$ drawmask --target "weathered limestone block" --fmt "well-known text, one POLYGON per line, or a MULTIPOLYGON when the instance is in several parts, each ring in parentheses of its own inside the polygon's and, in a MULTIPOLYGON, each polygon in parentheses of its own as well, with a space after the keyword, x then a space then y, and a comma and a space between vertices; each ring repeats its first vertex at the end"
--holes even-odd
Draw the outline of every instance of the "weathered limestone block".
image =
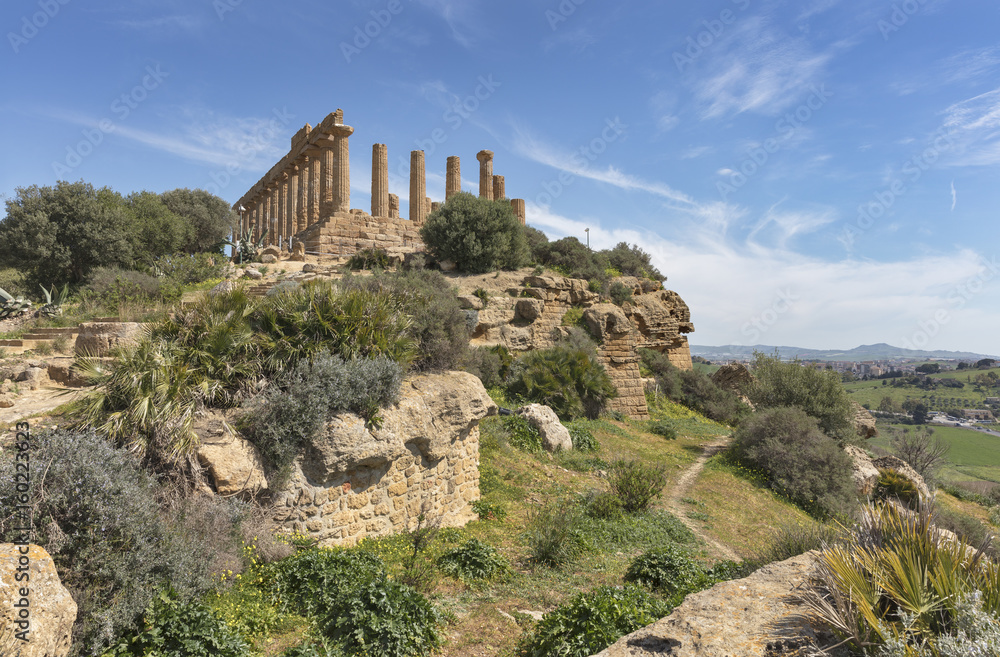
POLYGON ((259 257, 262 264, 273 264, 278 262, 278 257, 274 255, 270 254, 264 254, 259 257))
POLYGON ((538 404, 530 404, 517 409, 516 414, 526 419, 530 425, 538 431, 542 439, 543 447, 550 452, 562 450, 569 450, 573 448, 571 436, 567 428, 562 424, 554 411, 549 406, 538 404))
POLYGON ((392 432, 369 432, 364 419, 350 413, 340 413, 329 421, 321 435, 311 442, 302 467, 303 471, 313 483, 320 485, 327 482, 330 474, 340 473, 361 467, 374 467, 390 462, 404 455, 406 451, 403 440, 392 432))
POLYGON ((477 159, 480 163, 480 183, 479 194, 480 198, 493 200, 493 162, 494 152, 487 150, 481 150, 477 155, 477 159))
POLYGON ((484 302, 480 297, 470 294, 468 295, 459 295, 458 298, 460 304, 463 309, 482 310, 485 306, 484 302))
POLYGON ((584 319, 592 335, 600 341, 606 341, 612 339, 616 336, 626 334, 632 330, 632 326, 622 309, 617 305, 605 303, 593 305, 584 312, 584 319))
POLYGON ((878 435, 875 417, 858 402, 852 401, 852 408, 854 413, 852 421, 859 435, 866 440, 874 437, 878 435))
POLYGON ((863 496, 867 496, 872 494, 879 478, 879 472, 872 460, 864 450, 858 447, 851 445, 847 445, 844 449, 847 454, 852 460, 852 479, 859 495, 863 496))
POLYGON ((35 366, 29 366, 20 372, 15 379, 17 382, 26 386, 31 390, 37 390, 51 383, 48 373, 46 368, 35 366))
POLYGON ((767 565, 746 578, 722 582, 707 590, 687 596, 671 615, 622 638, 593 657, 648 657, 669 655, 673 657, 758 657, 780 653, 769 651, 767 645, 780 642, 818 642, 817 636, 797 599, 800 589, 807 583, 816 558, 814 551, 783 561, 767 565))
POLYGON ((223 415, 219 412, 207 411, 197 416, 192 429, 201 441, 195 453, 201 466, 207 470, 217 493, 226 496, 239 494, 254 495, 266 489, 268 485, 264 472, 263 462, 255 446, 235 434, 223 415))
POLYGON ((446 181, 446 201, 455 194, 461 192, 461 172, 460 158, 457 156, 450 156, 447 158, 446 181))
POLYGON ((499 334, 502 342, 510 351, 522 351, 531 348, 533 343, 533 333, 529 327, 519 327, 507 325, 500 326, 499 334))
POLYGON ((138 340, 144 329, 142 324, 129 322, 82 322, 75 346, 75 353, 79 356, 93 356, 98 357, 108 355, 113 348, 134 344, 138 340))
POLYGON ((280 257, 281 253, 280 248, 276 246, 268 246, 263 249, 260 253, 261 256, 270 255, 276 258, 280 257))
POLYGON ((300 241, 296 241, 293 246, 291 255, 290 260, 297 262, 305 262, 305 245, 300 241))
POLYGON ((522 298, 517 300, 516 307, 516 315, 528 321, 533 321, 541 317, 545 308, 545 301, 534 298, 522 298))
POLYGON ((70 653, 72 628, 77 616, 77 605, 59 578, 53 560, 43 548, 37 545, 21 546, 4 542, 0 547, 0 625, 4 630, 0 635, 0 654, 24 657, 63 657, 70 653), (30 615, 27 628, 19 625, 20 613, 25 607, 30 615), (17 581, 18 568, 27 566, 28 581, 17 581), (13 634, 24 629, 28 629, 26 643, 13 634))
POLYGON ((246 267, 244 270, 244 277, 253 280, 259 280, 263 278, 263 274, 258 270, 254 267, 246 267))
POLYGON ((424 151, 420 150, 411 151, 410 176, 409 211, 409 220, 418 225, 422 224, 426 216, 425 208, 426 190, 425 165, 424 151))

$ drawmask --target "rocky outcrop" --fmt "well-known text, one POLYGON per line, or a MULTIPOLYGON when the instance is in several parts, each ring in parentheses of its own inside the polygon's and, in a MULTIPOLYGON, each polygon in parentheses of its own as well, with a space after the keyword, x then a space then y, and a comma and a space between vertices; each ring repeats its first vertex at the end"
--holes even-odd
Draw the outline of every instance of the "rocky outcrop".
POLYGON ((636 350, 639 344, 638 336, 624 309, 612 304, 597 304, 586 310, 583 317, 590 332, 598 341, 598 357, 607 371, 618 392, 618 396, 609 403, 611 408, 633 418, 644 419, 649 417, 644 388, 639 366, 640 359, 636 350))
POLYGON ((801 587, 808 581, 816 553, 810 552, 787 560, 767 565, 746 578, 720 583, 709 589, 686 597, 670 616, 624 637, 595 657, 654 657, 763 657, 769 655, 803 655, 808 648, 818 642, 817 633, 810 625, 796 597, 801 587))
POLYGON ((874 437, 878 435, 875 417, 859 403, 852 401, 853 416, 852 421, 859 435, 866 440, 874 437))
POLYGON ((573 448, 572 439, 568 430, 560 421, 557 415, 549 406, 538 404, 530 404, 517 409, 516 414, 526 419, 530 425, 538 431, 541 437, 543 446, 547 451, 552 452, 563 450, 569 450, 573 448))
POLYGON ((361 418, 349 413, 338 414, 329 422, 321 435, 310 442, 296 463, 286 488, 275 495, 275 520, 284 527, 316 538, 322 545, 351 545, 365 537, 386 535, 415 528, 421 515, 443 526, 460 526, 477 517, 469 505, 479 498, 479 420, 499 411, 476 376, 463 372, 418 375, 404 381, 398 404, 381 412, 380 426, 368 425, 361 418))
POLYGON ((912 481, 923 500, 927 500, 931 498, 931 494, 922 476, 918 473, 907 463, 898 457, 892 456, 884 456, 873 461, 873 466, 881 470, 889 470, 894 471, 912 481))
POLYGON ((71 631, 77 615, 77 605, 60 580, 51 557, 42 547, 36 545, 22 546, 0 543, 0 647, 0 654, 25 657, 63 657, 69 654, 71 643, 71 631), (19 637, 17 632, 28 631, 19 637), (19 573, 23 577, 18 581, 19 573))
POLYGON ((215 411, 207 411, 200 414, 195 420, 193 429, 200 441, 195 454, 200 464, 207 472, 212 482, 214 491, 222 496, 231 496, 239 494, 246 496, 253 496, 266 489, 268 485, 264 472, 263 462, 256 448, 249 442, 236 435, 222 414, 215 411))
POLYGON ((879 478, 879 472, 866 452, 862 449, 853 445, 849 445, 844 448, 846 453, 852 460, 852 479, 859 496, 868 496, 873 493, 879 478))
POLYGON ((747 392, 755 379, 747 367, 747 366, 741 363, 732 363, 721 366, 711 377, 714 383, 720 387, 730 391, 737 395, 743 403, 747 404, 753 410, 753 405, 747 396, 747 392))
POLYGON ((75 345, 75 353, 79 356, 101 357, 108 356, 114 348, 134 344, 142 334, 143 324, 131 322, 82 322, 80 326, 79 332, 75 345))

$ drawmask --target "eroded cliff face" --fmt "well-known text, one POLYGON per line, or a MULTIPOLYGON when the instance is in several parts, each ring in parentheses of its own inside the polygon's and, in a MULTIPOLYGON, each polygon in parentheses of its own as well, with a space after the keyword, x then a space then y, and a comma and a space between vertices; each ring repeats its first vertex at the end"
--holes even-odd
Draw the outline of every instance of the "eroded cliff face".
POLYGON ((682 369, 692 369, 692 363, 686 334, 694 331, 689 308, 676 292, 664 289, 659 282, 622 276, 616 280, 632 291, 632 298, 622 307, 600 302, 599 295, 590 291, 586 280, 551 276, 526 276, 519 287, 511 287, 503 294, 492 295, 485 303, 476 297, 462 296, 466 307, 479 313, 471 344, 478 346, 502 345, 512 351, 549 348, 570 329, 562 324, 566 313, 575 307, 585 309, 584 320, 589 331, 599 342, 598 355, 618 389, 619 394, 610 407, 634 418, 648 418, 648 413, 639 368, 638 348, 646 348, 666 353, 674 365, 682 369))
POLYGON ((367 426, 362 418, 349 413, 338 414, 327 425, 323 434, 313 440, 295 463, 286 489, 275 496, 275 520, 283 527, 317 538, 321 545, 353 545, 364 537, 382 536, 414 529, 421 514, 440 526, 460 526, 477 517, 470 504, 479 498, 479 420, 498 411, 477 376, 462 372, 417 375, 404 381, 399 402, 394 407, 383 410, 381 427, 367 426))

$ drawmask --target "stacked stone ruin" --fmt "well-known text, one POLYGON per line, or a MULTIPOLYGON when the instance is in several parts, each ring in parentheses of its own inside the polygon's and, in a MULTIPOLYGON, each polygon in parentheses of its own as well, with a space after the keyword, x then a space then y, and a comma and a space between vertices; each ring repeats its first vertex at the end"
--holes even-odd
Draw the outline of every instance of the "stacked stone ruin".
MULTIPOLYGON (((389 192, 388 151, 386 144, 374 144, 372 152, 371 214, 350 207, 350 178, 349 139, 355 128, 343 124, 343 111, 339 108, 314 127, 307 124, 292 137, 290 151, 278 162, 233 206, 240 216, 240 233, 249 232, 258 240, 263 234, 265 243, 288 251, 296 243, 304 244, 306 254, 348 257, 365 248, 381 248, 395 256, 424 250, 418 232, 428 215, 441 205, 426 196, 426 165, 424 151, 414 150, 410 155, 409 220, 399 217, 399 197, 389 192)), ((480 198, 506 200, 504 176, 493 174, 493 151, 483 150, 476 155, 480 165, 480 198)), ((462 189, 460 157, 449 156, 446 167, 446 200, 462 189)), ((511 199, 510 203, 522 225, 526 222, 524 199, 511 199)))

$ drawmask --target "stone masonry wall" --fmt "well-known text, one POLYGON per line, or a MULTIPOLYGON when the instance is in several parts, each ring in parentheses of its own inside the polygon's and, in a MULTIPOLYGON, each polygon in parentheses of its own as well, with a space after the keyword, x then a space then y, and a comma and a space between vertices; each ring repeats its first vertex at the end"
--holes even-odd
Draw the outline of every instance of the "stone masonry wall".
POLYGON ((498 411, 477 377, 462 371, 416 376, 403 382, 399 403, 383 412, 380 428, 366 426, 364 420, 350 413, 336 415, 327 425, 323 434, 312 441, 296 461, 287 486, 275 496, 275 521, 283 527, 315 538, 323 545, 353 545, 363 538, 387 535, 416 528, 421 513, 439 526, 460 526, 477 517, 470 504, 479 498, 479 420, 498 411))
POLYGON ((311 226, 297 237, 305 244, 306 253, 345 256, 350 256, 365 248, 383 248, 391 255, 402 255, 424 250, 424 245, 419 235, 419 226, 405 219, 386 217, 375 218, 359 210, 352 210, 352 213, 337 213, 311 226))

